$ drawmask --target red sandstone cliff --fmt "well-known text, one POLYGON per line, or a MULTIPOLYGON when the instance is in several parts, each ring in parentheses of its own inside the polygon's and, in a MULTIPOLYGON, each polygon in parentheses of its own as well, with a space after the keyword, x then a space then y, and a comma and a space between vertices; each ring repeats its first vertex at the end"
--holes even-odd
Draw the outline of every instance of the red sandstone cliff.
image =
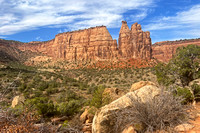
POLYGON ((127 58, 147 59, 151 59, 152 55, 151 43, 150 32, 143 32, 140 24, 136 23, 131 26, 131 31, 129 28, 126 21, 122 21, 122 25, 120 30, 119 39, 119 53, 122 57, 127 58))
MULTIPOLYGON (((122 21, 122 24, 119 35, 119 46, 117 46, 117 41, 112 39, 110 34, 105 26, 95 27, 83 30, 76 31, 63 33, 56 35, 55 39, 45 42, 40 42, 22 43, 14 41, 8 42, 11 43, 10 47, 16 47, 22 51, 27 51, 29 50, 33 52, 41 53, 54 58, 55 59, 64 59, 70 61, 91 61, 115 59, 139 59, 137 60, 143 59, 148 60, 152 58, 158 59, 159 61, 166 62, 170 60, 176 51, 177 47, 184 46, 188 46, 186 45, 193 44, 200 45, 200 39, 195 39, 175 41, 167 41, 159 42, 151 46, 151 40, 149 32, 143 32, 140 24, 136 23, 132 25, 130 30, 126 21, 122 21)), ((6 43, 5 40, 0 40, 2 45, 6 43)), ((4 53, 0 55, 6 55, 5 51, 4 53)), ((12 52, 9 52, 9 55, 12 55, 12 52)), ((13 53, 13 57, 15 57, 14 52, 13 53)), ((0 50, 2 49, 0 46, 0 50)))
POLYGON ((127 23, 123 20, 119 38, 119 49, 116 40, 113 40, 110 34, 105 26, 96 27, 78 31, 70 32, 63 33, 56 35, 55 39, 47 42, 41 43, 37 42, 19 46, 20 50, 30 50, 34 52, 40 52, 49 56, 56 58, 60 58, 71 61, 85 61, 107 59, 116 59, 123 58, 128 59, 132 58, 141 59, 151 59, 151 40, 149 32, 143 32, 140 25, 136 23, 132 25, 131 30, 129 30, 127 23))
POLYGON ((101 26, 99 27, 89 28, 89 29, 63 33, 56 35, 55 39, 52 40, 44 43, 20 46, 19 48, 23 50, 28 50, 40 52, 53 57, 56 58, 62 58, 66 60, 72 61, 81 60, 79 61, 94 60, 99 58, 102 59, 113 59, 117 57, 118 56, 117 45, 117 41, 112 39, 111 35, 110 34, 105 26, 101 26))
POLYGON ((152 53, 153 57, 159 61, 164 62, 168 62, 172 57, 175 53, 177 48, 182 46, 186 46, 192 44, 199 45, 200 47, 200 39, 188 39, 190 40, 186 40, 172 41, 165 41, 156 43, 153 45, 152 46, 152 51, 153 51, 152 53))

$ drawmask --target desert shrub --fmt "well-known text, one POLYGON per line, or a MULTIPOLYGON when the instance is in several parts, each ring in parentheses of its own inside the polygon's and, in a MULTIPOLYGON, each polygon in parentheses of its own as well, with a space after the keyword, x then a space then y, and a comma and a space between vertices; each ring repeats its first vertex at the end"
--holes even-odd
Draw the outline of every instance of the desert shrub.
POLYGON ((24 83, 22 83, 18 88, 19 91, 22 92, 27 88, 27 85, 24 83))
POLYGON ((41 80, 41 76, 37 75, 33 78, 34 83, 35 82, 40 82, 41 80))
POLYGON ((54 80, 53 80, 48 83, 48 87, 53 88, 55 88, 59 86, 59 84, 54 80))
POLYGON ((34 89, 32 98, 37 97, 43 96, 41 95, 43 94, 42 91, 39 90, 35 90, 34 89))
POLYGON ((96 86, 93 82, 92 85, 90 85, 87 89, 87 93, 89 94, 93 94, 96 89, 97 91, 98 87, 99 86, 96 86))
POLYGON ((192 94, 188 88, 181 88, 179 87, 176 92, 176 95, 180 96, 184 99, 183 100, 182 102, 185 104, 189 102, 192 102, 194 98, 192 94))
POLYGON ((109 95, 105 95, 103 94, 105 89, 105 86, 98 86, 98 88, 94 91, 92 99, 90 103, 90 106, 95 106, 93 107, 99 108, 105 105, 110 103, 110 99, 109 95))
POLYGON ((49 84, 47 82, 43 81, 41 82, 40 82, 37 88, 38 89, 42 91, 43 91, 49 87, 49 84))
POLYGON ((67 90, 63 92, 58 96, 57 100, 59 103, 68 101, 73 100, 78 100, 82 98, 80 97, 74 92, 73 91, 68 89, 69 90, 67 90))
POLYGON ((30 82, 26 83, 26 88, 27 89, 23 90, 27 92, 30 91, 30 89, 35 88, 38 83, 36 83, 33 81, 34 82, 30 82))
POLYGON ((88 86, 86 83, 79 83, 79 89, 84 90, 86 90, 88 86))
POLYGON ((39 131, 38 128, 34 127, 34 123, 36 122, 37 118, 35 117, 30 113, 24 112, 23 115, 18 116, 20 117, 15 117, 7 112, 5 112, 1 115, 0 124, 0 132, 20 132, 18 131, 23 132, 32 132, 39 131))
POLYGON ((60 113, 58 114, 64 115, 71 116, 79 112, 81 108, 81 103, 83 103, 79 100, 71 100, 67 102, 63 102, 59 104, 58 103, 57 111, 60 113))
POLYGON ((26 101, 26 105, 31 105, 33 106, 33 110, 35 110, 41 115, 44 117, 48 116, 52 116, 56 114, 56 109, 52 101, 45 97, 35 97, 37 98, 29 99, 26 101))
POLYGON ((165 130, 169 131, 170 130, 172 131, 175 126, 184 122, 187 121, 188 115, 187 111, 188 109, 186 105, 181 104, 182 100, 182 98, 175 96, 170 92, 162 92, 161 94, 153 98, 147 97, 148 98, 145 103, 139 98, 135 99, 131 97, 128 97, 131 99, 132 103, 131 107, 129 107, 123 110, 116 113, 117 117, 116 123, 117 123, 114 128, 116 131, 123 130, 126 124, 127 125, 134 125, 136 130, 139 132, 153 132, 157 130, 165 130))
POLYGON ((58 92, 58 88, 52 88, 50 87, 47 89, 46 90, 47 95, 50 95, 58 92))
POLYGON ((193 91, 195 100, 198 101, 200 101, 200 85, 196 84, 193 84, 191 87, 193 91))

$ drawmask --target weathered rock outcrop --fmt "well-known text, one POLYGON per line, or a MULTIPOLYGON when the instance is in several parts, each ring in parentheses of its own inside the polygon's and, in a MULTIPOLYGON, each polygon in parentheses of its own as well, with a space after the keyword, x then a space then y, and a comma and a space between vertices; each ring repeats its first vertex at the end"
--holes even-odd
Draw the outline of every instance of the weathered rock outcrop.
POLYGON ((15 41, 11 41, 0 39, 0 62, 20 61, 24 62, 30 57, 40 53, 44 54, 48 56, 53 57, 53 59, 64 59, 70 61, 91 61, 89 60, 97 61, 119 59, 131 59, 131 58, 140 60, 141 58, 146 60, 154 58, 160 61, 165 62, 169 61, 175 53, 177 48, 181 46, 186 46, 191 44, 195 44, 200 46, 200 39, 192 39, 176 41, 166 41, 155 43, 155 45, 151 45, 150 32, 143 32, 140 24, 136 23, 132 25, 130 30, 126 21, 122 21, 122 24, 119 35, 118 46, 116 40, 113 40, 110 34, 105 26, 94 27, 88 29, 70 32, 63 33, 56 35, 55 39, 45 42, 36 42, 24 43, 15 41))
POLYGON ((150 32, 143 32, 140 24, 136 23, 131 26, 131 31, 129 28, 126 21, 122 21, 122 25, 120 30, 119 39, 119 52, 122 57, 127 58, 132 58, 147 59, 151 59, 152 54, 151 43, 150 32))
POLYGON ((142 81, 132 84, 131 89, 130 87, 130 92, 137 90, 143 87, 144 86, 150 85, 157 86, 156 84, 150 81, 142 81))
MULTIPOLYGON (((117 112, 120 112, 126 109, 127 108, 131 107, 132 103, 132 98, 135 99, 139 97, 139 99, 140 97, 142 102, 147 102, 148 98, 147 97, 152 98, 160 94, 161 90, 155 86, 151 85, 146 85, 148 86, 143 86, 143 87, 133 92, 130 92, 116 100, 109 104, 103 107, 98 111, 96 113, 93 120, 92 128, 92 132, 95 133, 119 133, 123 132, 123 129, 121 130, 115 127, 116 125, 126 128, 128 125, 126 124, 132 124, 127 121, 125 123, 121 123, 118 125, 119 123, 117 123, 119 115, 123 115, 123 114, 117 114, 117 112)), ((121 116, 123 119, 127 117, 125 116, 121 116)))
POLYGON ((34 52, 40 52, 49 56, 56 58, 61 58, 70 61, 88 61, 93 60, 112 59, 116 59, 123 58, 127 59, 131 58, 144 59, 151 59, 151 40, 149 32, 143 32, 140 25, 136 23, 132 25, 131 30, 129 28, 126 22, 122 20, 122 26, 120 31, 119 40, 119 49, 117 45, 117 41, 112 39, 112 37, 105 26, 94 27, 88 29, 70 32, 63 33, 56 35, 55 39, 47 42, 34 42, 27 44, 19 46, 20 50, 30 50, 34 52))

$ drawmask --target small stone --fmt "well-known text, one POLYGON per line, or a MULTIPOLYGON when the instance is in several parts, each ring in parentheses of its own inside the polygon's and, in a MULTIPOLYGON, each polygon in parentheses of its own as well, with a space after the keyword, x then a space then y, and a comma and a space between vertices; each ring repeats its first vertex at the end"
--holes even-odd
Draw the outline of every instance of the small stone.
POLYGON ((25 101, 25 97, 23 96, 15 96, 13 99, 11 107, 14 108, 21 103, 23 103, 25 101))
POLYGON ((126 128, 121 132, 124 133, 136 133, 136 132, 133 126, 130 126, 126 128))
POLYGON ((195 125, 187 124, 182 124, 180 125, 179 125, 175 127, 175 131, 180 132, 185 132, 190 130, 195 127, 193 126, 195 125))

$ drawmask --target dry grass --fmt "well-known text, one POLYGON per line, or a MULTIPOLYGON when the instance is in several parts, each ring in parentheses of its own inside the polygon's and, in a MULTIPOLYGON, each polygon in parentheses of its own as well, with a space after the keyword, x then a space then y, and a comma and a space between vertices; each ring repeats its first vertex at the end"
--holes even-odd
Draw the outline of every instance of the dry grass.
POLYGON ((169 92, 163 92, 158 96, 154 98, 147 97, 148 102, 144 103, 143 103, 139 97, 136 99, 130 98, 132 101, 132 106, 120 112, 116 112, 118 113, 117 121, 114 129, 117 131, 122 131, 126 126, 127 125, 134 125, 136 130, 139 132, 153 132, 159 130, 164 130, 168 132, 174 132, 173 129, 176 125, 180 124, 187 121, 188 117, 188 112, 187 114, 188 107, 184 105, 181 104, 182 100, 183 99, 179 97, 175 97, 169 92))

